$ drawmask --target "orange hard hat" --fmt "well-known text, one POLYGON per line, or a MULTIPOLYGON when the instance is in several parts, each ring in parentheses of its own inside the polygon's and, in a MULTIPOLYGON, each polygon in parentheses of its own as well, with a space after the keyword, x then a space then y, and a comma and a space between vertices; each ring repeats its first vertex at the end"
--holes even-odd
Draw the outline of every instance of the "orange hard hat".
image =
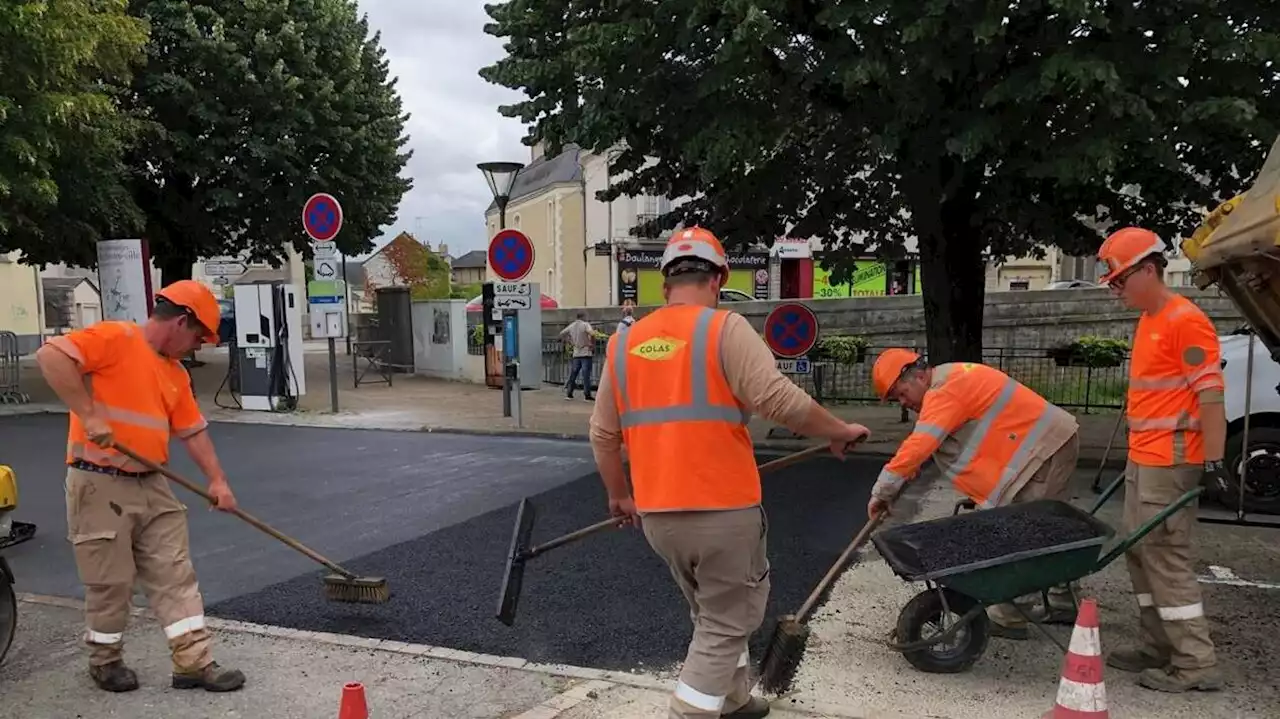
POLYGON ((881 399, 885 399, 906 368, 918 362, 921 358, 916 352, 903 348, 889 348, 879 355, 872 368, 872 379, 874 390, 881 399))
POLYGON ((729 271, 726 254, 720 241, 712 232, 699 226, 695 226, 676 231, 668 241, 662 257, 659 270, 664 272, 675 261, 681 259, 697 259, 706 261, 720 269, 727 279, 729 271))
POLYGON ((1135 227, 1126 227, 1111 234, 1104 242, 1098 252, 1097 259, 1107 265, 1108 271, 1100 277, 1100 281, 1105 284, 1110 282, 1151 254, 1163 253, 1168 247, 1153 231, 1135 227))
POLYGON ((216 297, 210 289, 202 283, 192 280, 180 280, 161 289, 157 295, 173 304, 188 310, 207 331, 204 339, 211 344, 217 344, 219 337, 218 331, 221 313, 216 297))

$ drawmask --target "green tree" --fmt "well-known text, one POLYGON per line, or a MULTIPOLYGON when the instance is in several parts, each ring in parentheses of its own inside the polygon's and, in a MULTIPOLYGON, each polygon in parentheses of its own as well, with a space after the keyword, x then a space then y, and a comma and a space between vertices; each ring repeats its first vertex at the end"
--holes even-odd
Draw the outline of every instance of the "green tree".
POLYGON ((0 254, 21 249, 24 262, 35 264, 65 260, 86 264, 96 263, 95 242, 103 237, 120 236, 135 228, 141 218, 126 189, 123 153, 136 128, 133 120, 118 111, 114 88, 127 82, 133 66, 141 60, 146 26, 126 13, 126 0, 47 0, 42 2, 17 0, 0 5, 0 254))
POLYGON ((695 198, 644 229, 671 227, 678 221, 707 223, 734 244, 781 236, 820 236, 845 259, 835 270, 845 276, 855 255, 899 256, 908 237, 918 238, 929 353, 934 361, 981 359, 985 262, 1055 244, 1072 253, 1093 252, 1108 227, 1142 224, 1172 240, 1191 231, 1204 208, 1247 187, 1277 131, 1280 103, 1276 92, 1280 18, 1269 3, 1190 0, 1139 3, 1072 0, 984 3, 955 0, 765 0, 633 2, 514 0, 485 8, 494 21, 485 32, 506 40, 506 57, 480 73, 493 83, 522 90, 529 99, 500 110, 532 127, 526 142, 543 139, 551 152, 569 140, 596 151, 622 146, 612 172, 632 175, 601 195, 653 194, 695 198))
POLYGON ((379 40, 351 0, 132 0, 133 11, 152 23, 147 66, 133 84, 136 107, 155 121, 154 131, 131 157, 135 196, 147 216, 146 234, 166 282, 188 276, 193 262, 202 256, 248 252, 251 258, 281 263, 286 245, 307 253, 309 242, 301 227, 301 209, 307 197, 320 190, 335 195, 344 207, 344 226, 336 241, 341 252, 353 255, 367 251, 384 226, 395 220, 396 207, 413 183, 399 175, 412 153, 403 151, 405 116, 379 40))
MULTIPOLYGON (((408 233, 401 233, 379 252, 388 264, 390 285, 409 287, 412 300, 445 299, 450 297, 451 287, 450 269, 446 261, 408 233)), ((377 285, 367 279, 366 291, 372 302, 376 297, 377 285)))

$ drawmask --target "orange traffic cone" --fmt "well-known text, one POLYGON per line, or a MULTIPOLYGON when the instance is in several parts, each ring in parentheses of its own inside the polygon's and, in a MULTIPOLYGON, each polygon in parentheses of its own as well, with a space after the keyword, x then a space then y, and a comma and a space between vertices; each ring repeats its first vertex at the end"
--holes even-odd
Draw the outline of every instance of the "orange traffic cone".
POLYGON ((1041 719, 1109 719, 1109 714, 1103 677, 1103 663, 1098 623, 1097 603, 1095 599, 1085 599, 1081 603, 1068 652, 1064 660, 1055 707, 1041 719))
POLYGON ((363 684, 356 682, 344 684, 338 719, 368 719, 369 716, 363 684))

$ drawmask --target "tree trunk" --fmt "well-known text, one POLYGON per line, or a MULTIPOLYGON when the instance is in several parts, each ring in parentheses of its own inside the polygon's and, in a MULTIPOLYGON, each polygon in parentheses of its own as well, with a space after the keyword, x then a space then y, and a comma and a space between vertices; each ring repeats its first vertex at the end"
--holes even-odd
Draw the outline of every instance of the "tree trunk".
POLYGON ((940 227, 940 231, 921 233, 919 238, 920 266, 925 317, 928 359, 931 364, 959 361, 982 362, 983 321, 985 292, 985 266, 980 242, 975 238, 957 236, 940 227))
POLYGON ((193 266, 197 258, 187 256, 189 254, 169 249, 156 259, 156 263, 161 271, 162 281, 162 286, 166 286, 180 280, 191 279, 193 266))

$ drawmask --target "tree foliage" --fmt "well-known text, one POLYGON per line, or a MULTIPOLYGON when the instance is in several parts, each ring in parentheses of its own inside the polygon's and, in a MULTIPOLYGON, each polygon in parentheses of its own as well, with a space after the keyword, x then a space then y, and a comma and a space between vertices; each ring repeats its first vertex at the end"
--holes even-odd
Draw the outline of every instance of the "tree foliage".
MULTIPOLYGON (((406 233, 402 233, 385 246, 380 253, 388 262, 390 286, 408 286, 412 300, 449 299, 451 290, 449 265, 444 259, 406 233)), ((366 278, 366 292, 374 302, 378 288, 372 278, 366 278)))
POLYGON ((488 33, 506 40, 507 57, 480 72, 486 80, 524 92, 528 99, 500 110, 532 127, 526 142, 542 139, 552 152, 568 141, 598 152, 621 146, 612 172, 627 176, 600 196, 647 194, 695 198, 659 219, 655 226, 703 222, 735 244, 792 236, 819 236, 845 260, 836 275, 846 274, 855 255, 900 256, 909 237, 919 243, 929 354, 933 361, 980 360, 985 261, 1052 244, 1074 253, 1094 251, 1107 227, 1145 224, 1171 240, 1191 231, 1204 208, 1247 187, 1277 131, 1280 106, 1276 91, 1280 20, 1270 3, 1172 0, 1166 2, 894 0, 666 0, 662 2, 514 0, 488 6, 488 33))
POLYGON ((131 119, 120 112, 116 101, 119 87, 126 83, 133 68, 141 59, 146 26, 126 13, 126 0, 17 0, 0 5, 0 254, 22 249, 25 262, 93 259, 93 242, 101 235, 125 230, 137 224, 139 216, 124 187, 125 169, 120 159, 136 128, 131 119))

